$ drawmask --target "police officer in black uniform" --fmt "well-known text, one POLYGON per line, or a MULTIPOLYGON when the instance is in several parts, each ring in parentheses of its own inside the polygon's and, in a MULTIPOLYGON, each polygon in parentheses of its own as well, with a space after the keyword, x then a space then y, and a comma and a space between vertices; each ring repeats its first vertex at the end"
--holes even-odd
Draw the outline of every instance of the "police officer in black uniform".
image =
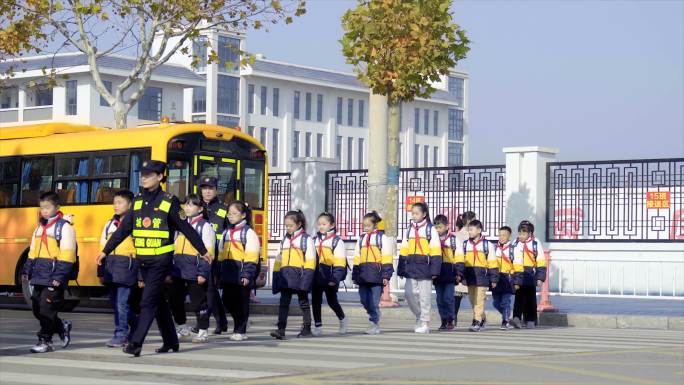
MULTIPOLYGON (((218 181, 216 177, 205 176, 200 179, 199 186, 204 203, 206 212, 216 234, 216 256, 219 252, 218 245, 224 230, 227 224, 227 207, 218 197, 218 181)), ((227 322, 226 312, 219 293, 217 280, 218 274, 218 266, 216 260, 212 266, 212 271, 213 277, 209 281, 209 285, 207 294, 210 310, 216 322, 216 328, 213 334, 220 334, 227 331, 227 322)))
POLYGON ((155 349, 159 353, 165 353, 171 350, 175 352, 179 351, 179 344, 168 304, 162 297, 162 290, 165 278, 169 270, 174 250, 174 231, 182 232, 204 259, 211 263, 212 258, 206 249, 201 238, 193 228, 179 216, 180 204, 176 197, 163 191, 159 184, 165 181, 166 164, 160 161, 150 160, 144 162, 140 169, 143 192, 136 197, 133 207, 133 215, 127 215, 118 228, 112 235, 97 259, 98 264, 129 235, 133 235, 137 258, 140 262, 140 271, 145 284, 140 305, 140 314, 137 326, 128 344, 123 351, 136 357, 140 355, 144 340, 155 317, 164 342, 161 348, 155 349))

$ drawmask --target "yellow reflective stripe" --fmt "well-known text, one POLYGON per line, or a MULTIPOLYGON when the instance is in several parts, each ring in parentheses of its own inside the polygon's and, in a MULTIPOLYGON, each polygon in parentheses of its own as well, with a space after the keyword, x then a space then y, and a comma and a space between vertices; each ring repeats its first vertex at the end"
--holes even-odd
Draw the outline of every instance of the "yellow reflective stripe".
POLYGON ((161 238, 168 239, 169 237, 169 231, 157 230, 135 230, 135 228, 132 232, 132 236, 134 237, 147 238, 161 238))
POLYGON ((174 251, 174 245, 168 245, 163 247, 155 248, 136 248, 136 254, 137 256, 146 255, 159 255, 169 253, 174 251))
POLYGON ((238 159, 237 164, 237 178, 235 179, 240 180, 240 163, 241 163, 238 159))
POLYGON ((170 208, 171 203, 168 201, 165 200, 161 202, 159 206, 159 210, 168 213, 170 208))
POLYGON ((222 234, 216 234, 216 237, 219 242, 222 238, 222 234))
MULTIPOLYGON (((241 163, 238 159, 237 164, 237 176, 236 181, 240 182, 240 176, 241 178, 240 171, 241 167, 241 163)), ((242 199, 239 197, 241 196, 240 191, 239 185, 238 183, 238 187, 236 190, 236 199, 238 200, 242 199)))
POLYGON ((136 210, 140 210, 142 207, 143 200, 135 200, 133 209, 136 210))
POLYGON ((225 209, 218 209, 216 212, 217 216, 221 217, 222 218, 226 218, 224 217, 228 214, 227 213, 225 209))
POLYGON ((206 160, 213 161, 214 159, 214 157, 206 156, 199 156, 199 159, 202 160, 206 160))
POLYGON ((235 163, 236 161, 235 159, 225 158, 221 158, 222 162, 229 163, 235 163))
POLYGON ((197 176, 198 172, 198 158, 195 154, 194 158, 193 171, 193 175, 196 176, 197 176))

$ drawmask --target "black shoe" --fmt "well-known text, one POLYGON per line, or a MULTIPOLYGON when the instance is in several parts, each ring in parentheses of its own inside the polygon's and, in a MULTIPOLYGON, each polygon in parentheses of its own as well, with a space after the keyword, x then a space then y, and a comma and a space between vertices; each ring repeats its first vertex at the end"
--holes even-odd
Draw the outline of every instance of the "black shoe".
POLYGON ((123 347, 122 351, 127 354, 130 354, 136 357, 139 357, 141 353, 142 349, 142 345, 140 345, 136 344, 132 342, 123 347))
POLYGON ((193 334, 198 334, 199 332, 199 328, 197 327, 193 327, 190 329, 193 334))
POLYGON ((438 330, 443 331, 447 330, 447 322, 446 320, 442 320, 441 322, 441 326, 438 329, 438 330))
POLYGON ((280 340, 285 340, 286 338, 285 334, 285 330, 278 329, 273 331, 269 334, 274 338, 280 340))
POLYGON ((178 352, 179 350, 179 344, 172 345, 168 345, 164 344, 159 348, 155 349, 155 352, 158 353, 168 353, 169 351, 178 352))
POLYGON ((297 338, 305 338, 312 337, 313 335, 310 326, 304 326, 301 331, 298 333, 297 338))
POLYGON ((228 331, 228 327, 226 326, 218 326, 214 329, 213 334, 216 335, 222 335, 220 334, 225 333, 228 331))

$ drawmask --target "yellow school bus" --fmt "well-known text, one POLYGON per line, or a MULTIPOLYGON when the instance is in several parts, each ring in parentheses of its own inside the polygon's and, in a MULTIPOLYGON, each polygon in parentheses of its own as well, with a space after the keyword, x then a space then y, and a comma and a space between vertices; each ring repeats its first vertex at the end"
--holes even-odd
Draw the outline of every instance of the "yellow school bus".
MULTIPOLYGON (((205 124, 165 123, 120 130, 112 130, 92 126, 61 123, 48 123, 35 125, 0 128, 0 286, 6 290, 21 287, 20 273, 28 254, 31 236, 38 219, 38 199, 42 192, 53 190, 59 195, 62 203, 61 211, 65 214, 72 214, 77 238, 80 267, 78 279, 70 282, 70 291, 81 297, 93 294, 100 287, 94 260, 100 250, 100 236, 104 225, 113 215, 112 202, 114 193, 121 189, 128 189, 136 193, 140 191, 138 167, 149 158, 168 162, 168 179, 164 189, 182 199, 189 193, 198 193, 198 180, 204 176, 213 176, 219 179, 219 197, 226 203, 236 199, 245 201, 252 207, 254 228, 261 238, 263 246, 267 244, 267 162, 265 149, 258 141, 240 130, 205 124)), ((24 285, 24 295, 28 294, 27 285, 24 285)), ((265 259, 266 247, 261 249, 265 259)))

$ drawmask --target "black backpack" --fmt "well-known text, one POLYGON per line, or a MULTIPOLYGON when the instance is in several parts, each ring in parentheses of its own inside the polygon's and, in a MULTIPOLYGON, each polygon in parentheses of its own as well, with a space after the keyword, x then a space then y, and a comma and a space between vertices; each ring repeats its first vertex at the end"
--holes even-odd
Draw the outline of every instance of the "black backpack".
MULTIPOLYGON (((75 261, 72 265, 72 268, 68 276, 68 280, 77 280, 79 273, 80 265, 78 251, 78 243, 76 242, 75 256, 75 261)), ((59 248, 62 237, 62 232, 64 224, 69 222, 63 219, 59 219, 55 225, 55 239, 57 244, 59 248)))

